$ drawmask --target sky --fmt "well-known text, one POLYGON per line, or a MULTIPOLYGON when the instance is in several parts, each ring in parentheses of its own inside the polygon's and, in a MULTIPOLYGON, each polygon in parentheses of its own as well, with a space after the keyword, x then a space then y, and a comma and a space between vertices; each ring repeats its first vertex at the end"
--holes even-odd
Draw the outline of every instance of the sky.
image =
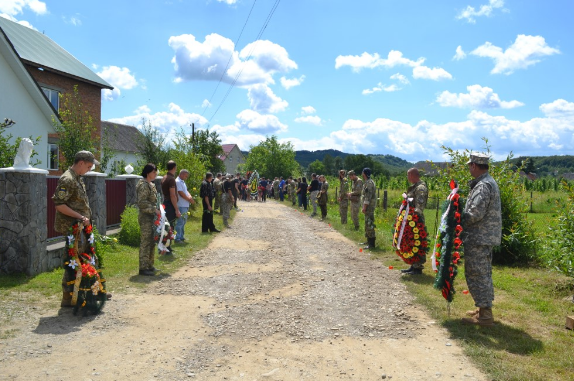
POLYGON ((486 139, 494 159, 503 159, 511 152, 516 156, 574 155, 574 45, 572 20, 574 1, 570 0, 355 0, 152 0, 138 1, 116 0, 0 0, 0 15, 44 33, 112 85, 115 89, 102 91, 102 120, 138 126, 145 120, 172 139, 179 130, 191 134, 191 126, 218 132, 223 144, 236 143, 244 151, 273 134, 282 142, 291 142, 295 150, 335 149, 354 154, 390 154, 410 161, 446 159, 443 147, 483 153, 486 139))

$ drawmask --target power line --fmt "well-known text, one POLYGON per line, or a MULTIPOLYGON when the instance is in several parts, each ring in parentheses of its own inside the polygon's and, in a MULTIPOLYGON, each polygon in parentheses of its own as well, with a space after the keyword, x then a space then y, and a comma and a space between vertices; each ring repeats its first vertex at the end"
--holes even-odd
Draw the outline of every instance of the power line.
POLYGON ((241 69, 235 77, 219 105, 213 114, 209 119, 209 123, 213 119, 227 98, 229 94, 234 87, 238 79, 242 73, 245 66, 247 62, 251 59, 258 42, 263 34, 263 33, 267 27, 281 0, 276 0, 266 19, 257 36, 255 42, 252 46, 248 56, 243 63, 241 69))
MULTIPOLYGON (((232 52, 225 67, 219 80, 209 100, 208 101, 210 105, 212 103, 211 102, 218 89, 218 88, 221 83, 223 78, 229 67, 231 61, 233 57, 233 52, 232 52)), ((234 47, 234 49, 237 45, 249 20, 257 0, 254 0, 254 1, 244 24, 238 37, 235 42, 234 47)), ((203 116, 208 107, 207 104, 201 115, 203 116)))

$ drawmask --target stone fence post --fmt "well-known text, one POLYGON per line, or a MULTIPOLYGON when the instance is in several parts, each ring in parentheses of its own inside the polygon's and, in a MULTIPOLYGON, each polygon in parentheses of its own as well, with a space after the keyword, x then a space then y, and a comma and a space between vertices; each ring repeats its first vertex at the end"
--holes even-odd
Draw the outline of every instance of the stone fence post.
POLYGON ((9 273, 24 272, 29 276, 33 276, 48 270, 48 259, 46 255, 47 225, 47 183, 46 178, 48 171, 35 168, 12 168, 0 168, 0 273, 9 273))
POLYGON ((125 179, 126 183, 126 206, 133 206, 137 204, 136 186, 139 181, 142 177, 137 175, 128 175, 119 175, 115 178, 125 179))
POLYGON ((163 176, 157 176, 155 180, 154 179, 154 184, 158 193, 159 193, 161 198, 161 202, 162 204, 165 200, 163 198, 163 194, 161 186, 161 182, 163 178, 163 176))
POLYGON ((106 196, 106 187, 105 180, 107 176, 105 173, 91 172, 87 172, 83 177, 87 192, 89 205, 92 213, 92 223, 101 235, 106 235, 107 229, 107 219, 106 196))

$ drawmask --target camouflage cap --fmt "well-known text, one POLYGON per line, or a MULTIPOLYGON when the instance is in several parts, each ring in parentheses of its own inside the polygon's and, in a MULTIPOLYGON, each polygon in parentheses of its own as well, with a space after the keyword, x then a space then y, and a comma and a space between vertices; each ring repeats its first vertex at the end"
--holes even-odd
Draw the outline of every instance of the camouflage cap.
POLYGON ((100 165, 99 161, 96 160, 94 154, 89 151, 80 151, 76 153, 75 158, 75 162, 80 161, 89 162, 93 163, 97 165, 100 165))
POLYGON ((355 171, 353 170, 349 170, 348 173, 349 176, 354 175, 355 175, 355 171))
POLYGON ((470 157, 469 161, 466 163, 468 164, 472 163, 485 165, 489 164, 489 160, 490 158, 489 156, 484 154, 477 153, 475 154, 471 154, 470 157))
POLYGON ((345 175, 346 174, 346 170, 342 169, 341 170, 340 168, 339 173, 345 175))

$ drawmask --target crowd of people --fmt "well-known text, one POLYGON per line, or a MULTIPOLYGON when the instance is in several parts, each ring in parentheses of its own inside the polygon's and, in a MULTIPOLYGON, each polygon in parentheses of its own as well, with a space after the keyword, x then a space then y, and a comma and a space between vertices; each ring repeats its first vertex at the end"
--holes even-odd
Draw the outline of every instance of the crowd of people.
MULTIPOLYGON (((468 286, 477 308, 469 312, 463 323, 489 326, 493 324, 492 303, 494 296, 492 277, 492 248, 500 244, 502 228, 500 193, 497 183, 489 174, 489 157, 481 154, 471 154, 467 165, 473 179, 470 183, 470 192, 462 215, 465 250, 465 273, 468 286)), ((225 228, 231 228, 229 221, 231 208, 237 208, 237 200, 266 202, 268 197, 281 201, 287 200, 305 210, 310 206, 313 210, 311 216, 315 218, 319 206, 322 221, 327 217, 327 209, 329 185, 324 175, 312 174, 309 184, 306 177, 292 178, 277 177, 272 180, 261 177, 256 187, 251 187, 249 174, 245 176, 207 172, 202 183, 199 196, 202 204, 202 233, 219 233, 213 222, 213 213, 221 213, 225 228)), ((158 171, 157 166, 151 162, 145 165, 136 189, 141 241, 139 253, 139 274, 145 276, 155 276, 154 260, 156 249, 156 220, 163 216, 176 231, 175 242, 185 241, 185 227, 189 207, 196 202, 187 189, 185 181, 189 176, 189 171, 183 168, 177 173, 177 164, 170 160, 166 165, 167 173, 161 180, 161 194, 157 192, 154 182, 158 171)), ((56 210, 55 229, 65 234, 76 224, 91 226, 91 210, 82 176, 98 163, 90 151, 81 151, 76 154, 74 163, 59 179, 53 199, 56 210)), ((339 170, 338 202, 341 224, 347 224, 349 205, 351 210, 351 220, 355 229, 359 229, 359 211, 364 214, 364 225, 367 249, 374 249, 376 241, 375 226, 376 188, 369 168, 363 168, 360 178, 354 171, 339 170)), ((428 189, 416 168, 410 168, 406 174, 410 185, 405 194, 420 221, 424 222, 424 211, 428 198, 428 189)), ((61 307, 72 306, 73 271, 64 271, 62 282, 63 297, 61 307)), ((401 272, 407 275, 419 275, 423 273, 425 258, 401 272)), ((89 242, 83 241, 78 247, 80 253, 87 250, 89 242)), ((166 255, 174 255, 172 247, 168 245, 166 255)), ((111 299, 111 294, 107 293, 106 297, 111 299)))

